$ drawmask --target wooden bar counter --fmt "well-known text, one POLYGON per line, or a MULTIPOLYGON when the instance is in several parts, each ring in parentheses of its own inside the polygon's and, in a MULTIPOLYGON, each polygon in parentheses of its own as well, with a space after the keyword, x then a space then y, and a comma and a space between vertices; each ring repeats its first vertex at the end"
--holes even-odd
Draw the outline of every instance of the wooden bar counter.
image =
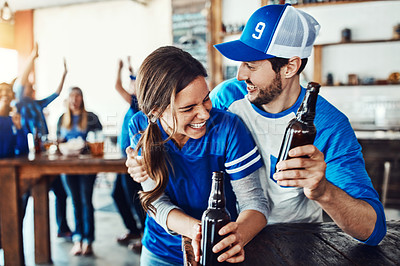
MULTIPOLYGON (((250 242, 245 247, 245 261, 241 263, 228 265, 250 266, 285 265, 325 265, 329 266, 334 265, 400 265, 400 221, 387 221, 387 233, 385 237, 377 247, 369 246, 359 242, 345 233, 337 226, 333 222, 319 223, 277 224, 267 226, 250 242)), ((193 257, 193 251, 190 243, 190 239, 185 238, 183 244, 185 265, 199 265, 192 261, 193 257)))
POLYGON ((356 240, 345 233, 333 223, 299 224, 279 224, 268 226, 261 231, 245 248, 246 254, 246 259, 244 265, 250 265, 254 266, 259 265, 399 265, 400 259, 400 221, 387 221, 387 234, 380 244, 375 247, 365 245, 356 240))
POLYGON ((93 157, 90 155, 82 155, 74 157, 70 157, 59 155, 30 155, 26 157, 0 160, 0 216, 1 238, 2 247, 4 251, 4 265, 24 265, 24 259, 22 235, 21 200, 21 196, 30 188, 34 201, 34 223, 35 245, 35 263, 51 263, 49 219, 49 200, 48 196, 49 186, 54 177, 62 173, 69 174, 94 174, 100 172, 108 172, 125 173, 127 170, 125 164, 125 159, 118 156, 93 157))

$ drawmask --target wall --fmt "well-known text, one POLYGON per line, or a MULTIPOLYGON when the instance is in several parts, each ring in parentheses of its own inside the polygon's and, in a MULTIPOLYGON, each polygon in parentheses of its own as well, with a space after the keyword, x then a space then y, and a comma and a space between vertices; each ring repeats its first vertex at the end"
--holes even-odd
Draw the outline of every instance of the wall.
MULTIPOLYGON (((129 0, 115 1, 101 2, 35 10, 34 17, 34 36, 39 45, 39 57, 36 62, 36 86, 38 90, 37 98, 45 97, 53 92, 58 86, 63 70, 63 57, 67 59, 68 74, 63 92, 48 108, 48 123, 53 137, 58 118, 64 111, 63 101, 68 96, 68 88, 72 86, 78 86, 83 89, 86 108, 98 114, 107 134, 118 134, 122 125, 122 119, 129 106, 115 90, 114 86, 116 77, 118 59, 122 57, 126 61, 126 56, 130 55, 134 69, 138 68, 145 57, 156 48, 163 45, 168 45, 172 43, 171 25, 171 2, 163 0, 151 0, 147 6, 129 0)), ((124 87, 128 87, 129 78, 127 72, 123 72, 124 87)))
MULTIPOLYGON (((375 1, 371 2, 316 6, 301 9, 314 16, 321 25, 320 33, 315 44, 333 43, 332 42, 341 42, 341 33, 342 29, 347 28, 351 29, 352 35, 352 40, 364 40, 391 39, 393 35, 393 27, 400 23, 400 1, 375 1)), ((358 74, 360 78, 373 77, 376 79, 386 79, 392 71, 400 71, 399 63, 400 61, 400 42, 392 42, 390 43, 356 44, 335 46, 331 46, 323 48, 322 76, 325 80, 326 75, 330 72, 334 74, 334 80, 338 82, 347 82, 347 75, 350 73, 358 74)), ((311 78, 312 67, 308 67, 306 72, 311 78)))
MULTIPOLYGON (((374 1, 370 2, 338 5, 315 6, 302 9, 315 17, 321 25, 321 30, 316 43, 321 44, 341 41, 341 32, 345 27, 352 30, 352 40, 385 40, 393 38, 393 27, 400 23, 400 1, 374 1)), ((365 128, 373 129, 378 128, 400 128, 400 85, 392 86, 359 86, 337 87, 322 87, 321 94, 348 116, 353 126, 357 129, 363 129, 365 124, 370 125, 365 128)), ((391 73, 400 71, 400 41, 396 42, 361 44, 348 44, 323 47, 322 59, 322 77, 324 82, 328 73, 333 73, 335 83, 347 83, 348 74, 357 74, 360 80, 371 78, 378 80, 386 80, 391 73)), ((312 79, 313 62, 311 57, 310 63, 307 67, 305 73, 308 79, 312 79)))

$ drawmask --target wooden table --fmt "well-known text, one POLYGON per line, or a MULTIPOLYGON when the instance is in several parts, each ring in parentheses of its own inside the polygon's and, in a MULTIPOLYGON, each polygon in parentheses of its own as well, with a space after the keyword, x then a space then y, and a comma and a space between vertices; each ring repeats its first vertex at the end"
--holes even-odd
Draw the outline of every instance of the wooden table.
POLYGON ((359 242, 346 234, 333 223, 309 224, 279 224, 267 226, 245 247, 246 260, 242 265, 262 266, 267 265, 400 265, 400 221, 387 221, 388 228, 387 234, 380 244, 375 247, 368 246, 359 242))
MULTIPOLYGON (((312 265, 369 265, 373 266, 380 265, 400 265, 400 221, 387 221, 387 234, 380 244, 374 247, 363 244, 346 234, 333 223, 311 223, 289 224, 280 224, 270 225, 265 228, 249 243, 245 247, 245 254, 246 258, 244 262, 236 264, 225 264, 228 265, 247 266, 290 265, 303 265, 307 266, 312 265)), ((185 266, 195 266, 200 264, 193 261, 194 257, 190 239, 183 237, 183 246, 185 266)))
POLYGON ((94 174, 100 172, 108 172, 125 173, 127 170, 125 164, 125 159, 118 156, 108 157, 93 157, 89 155, 82 155, 78 157, 69 157, 58 155, 50 155, 34 156, 31 155, 23 158, 5 159, 0 160, 0 214, 1 236, 2 247, 4 251, 4 259, 5 265, 24 265, 24 259, 22 233, 22 229, 21 206, 20 201, 21 197, 27 190, 31 188, 31 192, 34 199, 34 211, 35 263, 51 263, 49 219, 49 202, 48 195, 49 185, 53 177, 62 173, 69 174, 94 174))

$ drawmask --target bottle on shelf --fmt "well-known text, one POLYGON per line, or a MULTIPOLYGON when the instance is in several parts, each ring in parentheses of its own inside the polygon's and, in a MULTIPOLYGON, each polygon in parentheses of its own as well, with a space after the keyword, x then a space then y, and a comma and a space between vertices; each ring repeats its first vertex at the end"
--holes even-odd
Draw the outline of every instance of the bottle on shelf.
POLYGON ((221 228, 230 222, 230 215, 226 208, 225 204, 224 183, 224 172, 213 172, 212 180, 212 186, 207 209, 202 216, 202 229, 201 250, 202 254, 200 262, 200 265, 205 266, 221 265, 225 264, 217 261, 218 256, 224 252, 214 253, 212 250, 213 246, 222 240, 223 236, 219 236, 218 232, 221 228))
POLYGON ((289 122, 284 135, 277 161, 277 163, 291 158, 288 154, 290 150, 296 147, 311 144, 313 144, 316 134, 316 128, 314 123, 316 104, 320 87, 320 84, 313 82, 308 83, 306 94, 297 112, 296 117, 289 122))

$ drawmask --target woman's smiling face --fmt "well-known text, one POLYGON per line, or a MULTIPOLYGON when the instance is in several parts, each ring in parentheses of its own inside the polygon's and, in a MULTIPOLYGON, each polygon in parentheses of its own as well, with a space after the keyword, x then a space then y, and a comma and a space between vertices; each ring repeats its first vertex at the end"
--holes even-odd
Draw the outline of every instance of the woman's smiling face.
MULTIPOLYGON (((11 85, 5 83, 1 83, 3 84, 0 84, 0 108, 6 110, 6 109, 8 110, 4 112, 8 112, 9 108, 10 108, 10 104, 14 97, 14 94, 11 85)), ((8 115, 8 114, 9 113, 5 114, 8 115)))
MULTIPOLYGON (((198 139, 204 136, 206 132, 206 122, 210 117, 209 113, 212 108, 212 104, 209 95, 208 87, 205 79, 202 75, 195 79, 187 86, 176 95, 174 106, 175 115, 177 123, 176 128, 176 133, 172 137, 181 148, 189 138, 198 139)), ((173 123, 173 117, 171 108, 170 104, 161 117, 161 123, 165 131, 170 134, 172 133, 173 123)))

